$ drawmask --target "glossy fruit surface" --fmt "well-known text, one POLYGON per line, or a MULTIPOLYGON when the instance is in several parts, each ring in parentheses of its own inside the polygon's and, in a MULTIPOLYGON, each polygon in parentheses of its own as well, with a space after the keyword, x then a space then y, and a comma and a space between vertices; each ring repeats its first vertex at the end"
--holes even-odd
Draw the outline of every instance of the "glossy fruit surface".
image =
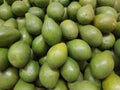
POLYGON ((44 63, 41 68, 39 74, 39 79, 42 85, 47 88, 54 88, 57 83, 57 82, 59 78, 59 71, 54 69, 51 69, 47 63, 44 63), (49 72, 49 73, 48 74, 48 72, 49 72))
POLYGON ((73 59, 69 57, 68 57, 66 62, 65 63, 61 68, 61 74, 64 79, 69 82, 71 82, 77 80, 78 77, 80 72, 80 68, 76 61, 73 59))
POLYGON ((19 78, 18 74, 18 70, 17 69, 13 67, 10 67, 5 70, 6 71, 0 72, 0 82, 1 80, 0 84, 0 88, 3 89, 9 89, 13 87, 17 82, 19 78))
POLYGON ((120 0, 0 0, 0 90, 119 90, 120 62, 120 0))
POLYGON ((95 26, 99 29, 104 33, 108 33, 111 32, 116 28, 117 24, 116 20, 113 16, 106 14, 98 14, 100 15, 96 15, 94 19, 94 26, 95 26))
POLYGON ((32 84, 26 82, 21 79, 19 79, 14 88, 14 90, 22 90, 20 89, 25 90, 35 90, 35 86, 32 84))
POLYGON ((88 60, 91 56, 91 49, 89 45, 84 41, 80 39, 76 39, 72 40, 67 43, 68 51, 68 52, 70 56, 71 57, 76 60, 88 60), (85 53, 87 54, 84 54, 85 53))
POLYGON ((48 46, 43 38, 43 36, 41 35, 39 35, 35 38, 34 39, 32 42, 32 46, 33 52, 36 56, 40 57, 44 56, 47 52, 48 50, 48 46))
POLYGON ((58 2, 53 2, 49 4, 47 8, 47 15, 52 18, 56 21, 62 20, 60 19, 63 17, 64 13, 64 8, 62 4, 58 2), (54 12, 57 12, 55 15, 54 12))
POLYGON ((39 66, 38 62, 37 62, 33 60, 31 60, 31 62, 30 60, 28 64, 27 62, 27 64, 24 68, 20 69, 19 74, 22 80, 24 80, 26 82, 31 82, 35 81, 39 74, 39 66))
POLYGON ((78 9, 76 16, 77 19, 79 23, 84 25, 85 24, 90 24, 94 18, 94 12, 93 8, 91 4, 88 4, 78 9))
POLYGON ((46 15, 43 25, 42 30, 42 34, 44 39, 47 44, 51 46, 60 42, 62 38, 62 32, 59 25, 51 18, 47 16, 46 15))
POLYGON ((105 78, 113 71, 114 67, 114 63, 111 52, 107 50, 106 51, 96 54, 91 60, 90 65, 91 71, 94 77, 98 79, 104 79, 105 78))
POLYGON ((77 38, 79 30, 78 32, 78 29, 77 24, 71 20, 63 20, 65 21, 61 22, 60 27, 62 31, 63 37, 66 39, 71 40, 77 38))
POLYGON ((25 66, 28 62, 29 61, 31 52, 30 47, 28 44, 22 41, 17 41, 19 42, 14 43, 10 48, 8 52, 8 58, 10 63, 15 67, 20 68, 25 66))
POLYGON ((53 46, 48 50, 47 55, 47 62, 50 67, 54 69, 56 69, 60 67, 66 62, 68 54, 67 47, 65 43, 61 43, 57 44, 53 46), (54 58, 54 59, 53 60, 53 58, 54 58))
POLYGON ((114 72, 112 72, 107 78, 103 80, 102 84, 103 88, 103 90, 119 90, 120 88, 119 84, 120 86, 120 77, 114 72))
POLYGON ((6 20, 13 17, 13 14, 11 6, 5 3, 3 3, 0 7, 0 13, 3 13, 1 14, 0 14, 0 18, 4 20, 6 20))
POLYGON ((80 29, 80 34, 82 39, 87 42, 87 43, 93 47, 97 47, 101 45, 103 36, 102 35, 102 34, 99 29, 91 25, 84 25, 86 26, 82 26, 80 29))
POLYGON ((12 11, 15 15, 20 16, 24 16, 28 9, 26 4, 22 1, 14 1, 12 5, 12 11))
POLYGON ((25 16, 26 20, 25 25, 28 32, 33 35, 39 35, 41 32, 42 27, 42 23, 41 19, 37 17, 37 16, 30 13, 26 13, 25 16))
POLYGON ((96 9, 96 14, 102 14, 103 13, 111 15, 116 18, 115 19, 119 18, 118 17, 117 11, 113 8, 109 6, 102 6, 97 8, 96 9))

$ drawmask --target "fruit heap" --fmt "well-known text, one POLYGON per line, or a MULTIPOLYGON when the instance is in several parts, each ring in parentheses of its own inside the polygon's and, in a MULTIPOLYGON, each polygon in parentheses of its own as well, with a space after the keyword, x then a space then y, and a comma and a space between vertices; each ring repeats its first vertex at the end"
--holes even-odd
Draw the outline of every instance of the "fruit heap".
POLYGON ((0 0, 0 90, 120 90, 120 28, 120 0, 0 0))

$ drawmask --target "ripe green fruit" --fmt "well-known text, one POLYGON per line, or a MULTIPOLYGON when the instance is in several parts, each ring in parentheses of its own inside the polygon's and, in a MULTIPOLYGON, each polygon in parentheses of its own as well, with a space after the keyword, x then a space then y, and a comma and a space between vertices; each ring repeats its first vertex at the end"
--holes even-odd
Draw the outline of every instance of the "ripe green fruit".
POLYGON ((103 36, 102 35, 102 34, 99 29, 92 25, 84 25, 86 26, 81 26, 80 28, 80 32, 81 38, 87 42, 87 43, 93 47, 97 47, 101 45, 103 36))
POLYGON ((41 35, 36 36, 32 42, 32 49, 35 56, 41 57, 45 55, 46 55, 46 54, 48 50, 48 46, 43 38, 44 37, 40 34, 41 35))
POLYGON ((78 34, 78 27, 76 23, 71 20, 67 19, 67 20, 62 21, 60 25, 61 31, 62 29, 62 34, 65 39, 71 40, 77 38, 78 34))
POLYGON ((33 6, 35 7, 30 7, 28 11, 28 12, 37 16, 41 19, 43 20, 44 18, 44 14, 45 14, 42 8, 37 7, 33 6))
POLYGON ((96 14, 107 14, 112 15, 117 21, 118 15, 118 14, 116 10, 112 7, 108 6, 100 6, 102 7, 97 7, 95 11, 96 11, 96 14))
POLYGON ((0 47, 9 47, 11 45, 21 37, 19 36, 21 36, 19 31, 16 29, 5 26, 1 25, 3 26, 0 26, 0 34, 1 32, 0 37, 0 47), (8 37, 9 37, 9 38, 8 39, 8 37))
POLYGON ((91 4, 86 4, 88 5, 82 6, 82 7, 78 9, 76 16, 77 19, 79 23, 84 25, 85 24, 90 24, 93 20, 95 15, 94 12, 93 8, 91 4))
POLYGON ((49 4, 47 8, 47 15, 56 21, 57 21, 61 20, 64 14, 64 8, 62 4, 58 2, 53 2, 49 4), (58 13, 55 13, 56 12, 58 13))
POLYGON ((20 78, 14 87, 14 90, 35 90, 35 86, 32 84, 26 82, 21 79, 20 78))
POLYGON ((102 52, 97 54, 91 59, 90 64, 91 71, 93 76, 98 79, 103 79, 107 77, 113 70, 114 68, 114 61, 112 55, 112 53, 108 50, 106 50, 102 52))
POLYGON ((13 87, 17 82, 19 78, 18 74, 18 70, 17 69, 13 67, 10 67, 8 68, 2 72, 1 70, 0 75, 0 89, 9 89, 13 87))
POLYGON ((68 53, 70 57, 76 60, 84 60, 82 61, 87 60, 91 57, 91 52, 92 54, 90 46, 88 45, 89 44, 84 41, 85 40, 77 39, 73 39, 75 40, 68 41, 67 44, 68 49, 68 53))
POLYGON ((62 32, 59 25, 51 18, 47 16, 45 16, 45 18, 42 29, 42 35, 46 43, 51 46, 60 42, 62 38, 62 32))
POLYGON ((59 71, 56 69, 51 69, 47 63, 43 63, 43 65, 41 67, 39 74, 39 79, 42 85, 47 88, 54 88, 56 85, 58 81, 59 77, 59 71), (48 72, 49 72, 49 73, 48 74, 48 72))
POLYGON ((115 30, 116 26, 117 26, 117 22, 115 18, 111 15, 107 14, 99 14, 95 16, 94 21, 94 26, 101 30, 101 32, 106 33, 113 32, 111 31, 115 30))
POLYGON ((12 8, 10 7, 11 6, 5 3, 3 3, 0 7, 0 14, 1 12, 0 17, 1 19, 6 20, 13 17, 12 8))
POLYGON ((103 90, 119 90, 120 88, 119 84, 120 86, 120 77, 114 72, 112 72, 109 76, 102 81, 102 84, 103 90))
POLYGON ((19 41, 11 45, 11 47, 9 49, 8 53, 8 57, 9 61, 11 64, 12 65, 15 67, 19 68, 23 67, 27 64, 29 60, 31 55, 31 51, 30 46, 26 43, 22 41, 19 41))
POLYGON ((78 77, 80 73, 80 68, 77 62, 73 59, 69 57, 68 57, 66 62, 65 63, 61 68, 61 74, 64 79, 68 82, 72 82, 78 79, 78 77))
POLYGON ((30 13, 26 13, 25 16, 26 19, 25 26, 28 32, 33 35, 39 35, 41 32, 42 26, 42 22, 40 18, 30 13))
POLYGON ((24 16, 28 9, 27 4, 26 6, 25 2, 21 1, 15 1, 13 2, 11 8, 12 6, 12 12, 17 16, 21 16, 19 17, 24 16))
POLYGON ((39 66, 38 62, 34 61, 35 60, 30 60, 24 68, 20 69, 19 74, 21 79, 25 81, 26 82, 32 82, 36 80, 39 74, 39 66))
POLYGON ((67 59, 68 54, 67 49, 67 47, 65 43, 59 43, 54 45, 49 49, 49 51, 47 53, 47 62, 50 67, 54 69, 56 69, 63 65, 66 61, 67 59))
POLYGON ((70 19, 75 20, 76 20, 76 15, 79 8, 81 8, 81 6, 79 2, 75 1, 74 1, 70 3, 67 8, 67 12, 70 19))

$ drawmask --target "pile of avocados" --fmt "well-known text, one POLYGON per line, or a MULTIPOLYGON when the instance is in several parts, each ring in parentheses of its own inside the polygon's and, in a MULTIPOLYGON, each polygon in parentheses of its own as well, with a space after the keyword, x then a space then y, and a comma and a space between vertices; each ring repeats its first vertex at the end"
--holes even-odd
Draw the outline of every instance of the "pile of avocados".
POLYGON ((0 90, 120 90, 120 0, 0 0, 0 90))

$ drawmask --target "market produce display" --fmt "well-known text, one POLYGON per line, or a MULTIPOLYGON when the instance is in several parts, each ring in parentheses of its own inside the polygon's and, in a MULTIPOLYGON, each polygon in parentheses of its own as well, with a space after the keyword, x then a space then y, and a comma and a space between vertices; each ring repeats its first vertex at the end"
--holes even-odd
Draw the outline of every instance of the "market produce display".
POLYGON ((0 90, 120 90, 120 0, 0 0, 0 90))

